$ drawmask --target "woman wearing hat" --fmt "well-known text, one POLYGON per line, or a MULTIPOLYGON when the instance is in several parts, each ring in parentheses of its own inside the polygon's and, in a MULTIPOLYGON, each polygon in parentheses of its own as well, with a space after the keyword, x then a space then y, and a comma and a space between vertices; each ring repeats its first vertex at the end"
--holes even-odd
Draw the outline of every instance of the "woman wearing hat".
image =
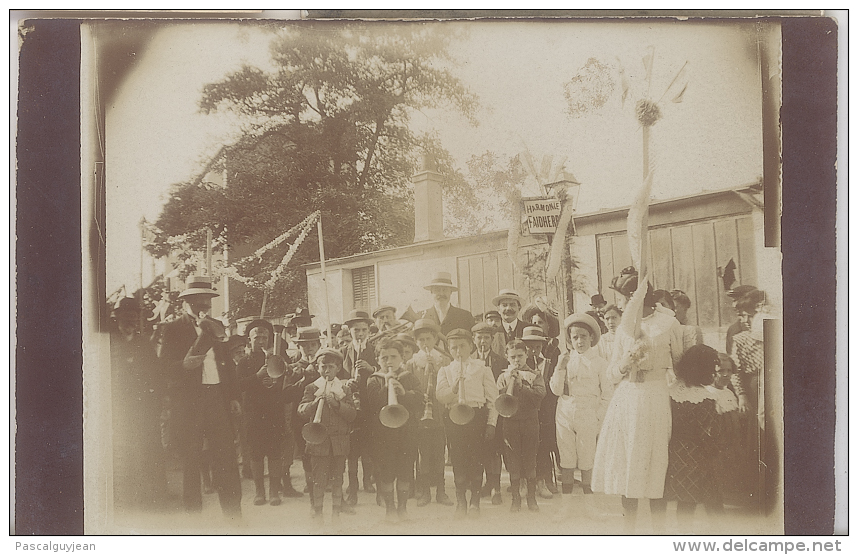
POLYGON ((138 301, 132 298, 123 298, 117 304, 110 315, 117 327, 110 339, 113 418, 114 503, 117 508, 157 509, 166 494, 166 479, 161 442, 160 420, 161 404, 166 384, 152 344, 138 332, 141 312, 138 301))
POLYGON ((666 508, 666 502, 662 499, 668 462, 668 445, 671 429, 671 415, 667 381, 682 354, 682 339, 680 326, 672 311, 657 306, 655 294, 647 283, 633 293, 616 336, 614 360, 609 365, 609 376, 614 382, 619 382, 605 416, 597 445, 592 482, 592 490, 622 496, 626 529, 626 533, 633 533, 639 498, 650 499, 653 526, 657 533, 663 533, 666 508), (642 310, 639 325, 640 334, 636 338, 635 315, 637 310, 642 310))

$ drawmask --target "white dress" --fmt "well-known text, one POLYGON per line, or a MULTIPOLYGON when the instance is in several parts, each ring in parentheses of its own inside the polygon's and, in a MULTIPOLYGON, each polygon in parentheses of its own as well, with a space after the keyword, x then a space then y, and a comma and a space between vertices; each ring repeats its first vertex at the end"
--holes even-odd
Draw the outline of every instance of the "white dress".
POLYGON ((668 463, 668 447, 671 429, 671 411, 667 377, 672 374, 674 362, 682 355, 682 336, 680 326, 672 314, 658 310, 641 321, 641 329, 648 351, 639 364, 640 369, 634 382, 621 372, 620 361, 634 343, 633 339, 618 329, 614 359, 608 369, 610 378, 621 380, 615 391, 605 416, 597 445, 592 480, 592 490, 599 492, 621 495, 631 498, 662 499, 668 463))

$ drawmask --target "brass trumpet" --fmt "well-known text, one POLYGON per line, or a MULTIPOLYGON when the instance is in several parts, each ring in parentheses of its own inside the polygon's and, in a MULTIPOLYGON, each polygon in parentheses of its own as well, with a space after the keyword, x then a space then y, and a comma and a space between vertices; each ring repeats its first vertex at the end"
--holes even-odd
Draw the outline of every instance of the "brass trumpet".
POLYGON ((316 445, 324 442, 327 436, 327 430, 321 422, 322 414, 325 403, 325 399, 324 394, 327 394, 328 383, 326 380, 322 396, 319 401, 313 421, 304 425, 302 429, 302 436, 307 443, 316 445))
POLYGON ((379 418, 382 424, 389 428, 399 428, 405 424, 409 417, 409 413, 405 407, 399 404, 392 379, 392 375, 388 375, 387 379, 388 389, 388 404, 382 408, 379 414, 379 418))
POLYGON ((504 393, 498 396, 495 402, 495 407, 499 415, 507 418, 511 417, 517 413, 519 406, 519 400, 512 393, 515 383, 515 379, 510 373, 510 381, 504 393))
MULTIPOLYGON (((287 367, 286 362, 281 355, 281 343, 282 339, 280 334, 275 334, 273 352, 266 359, 266 371, 269 377, 273 379, 277 379, 284 375, 287 367)), ((273 387, 274 383, 267 387, 273 387)))
POLYGON ((378 332, 367 339, 367 343, 368 345, 380 339, 390 336, 394 336, 399 333, 408 331, 415 325, 411 322, 405 322, 403 323, 383 331, 378 332))
MULTIPOLYGON (((459 390, 458 392, 459 402, 451 407, 449 413, 450 418, 456 425, 466 425, 474 418, 475 414, 474 409, 465 403, 464 381, 464 374, 463 372, 459 380, 459 390)), ((462 362, 459 362, 460 365, 464 370, 462 362)))

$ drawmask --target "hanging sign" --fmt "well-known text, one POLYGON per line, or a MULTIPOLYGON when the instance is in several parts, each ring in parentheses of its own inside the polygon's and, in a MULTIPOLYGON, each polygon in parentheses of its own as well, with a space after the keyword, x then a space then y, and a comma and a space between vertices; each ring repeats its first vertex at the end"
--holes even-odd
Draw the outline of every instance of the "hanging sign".
POLYGON ((532 198, 522 199, 522 215, 526 220, 527 229, 530 234, 552 234, 556 231, 561 214, 561 202, 558 198, 550 197, 541 197, 539 198, 532 198))

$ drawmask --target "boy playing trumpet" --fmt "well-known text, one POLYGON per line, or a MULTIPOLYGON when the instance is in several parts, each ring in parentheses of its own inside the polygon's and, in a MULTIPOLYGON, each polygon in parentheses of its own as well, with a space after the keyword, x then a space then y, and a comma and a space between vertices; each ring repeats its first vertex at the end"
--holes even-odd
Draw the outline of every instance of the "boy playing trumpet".
POLYGON ((403 366, 402 343, 392 339, 384 339, 376 347, 380 371, 371 375, 367 380, 364 407, 369 420, 370 443, 378 489, 384 502, 388 521, 407 519, 407 502, 414 477, 414 466, 417 452, 416 431, 417 423, 422 415, 424 395, 419 380, 403 366), (396 492, 398 505, 394 503, 394 488, 396 492))
POLYGON ((308 440, 306 444, 306 453, 310 455, 313 477, 311 501, 313 519, 321 520, 325 490, 330 479, 332 490, 333 519, 337 520, 341 512, 354 515, 354 509, 343 504, 343 478, 346 460, 349 450, 349 438, 350 424, 354 421, 356 413, 352 391, 347 382, 336 377, 342 366, 343 358, 341 352, 328 348, 324 348, 317 351, 314 361, 320 376, 317 380, 307 385, 298 411, 307 420, 323 425, 325 432, 323 437, 314 439, 315 443, 308 440), (321 411, 318 406, 324 401, 321 411))

